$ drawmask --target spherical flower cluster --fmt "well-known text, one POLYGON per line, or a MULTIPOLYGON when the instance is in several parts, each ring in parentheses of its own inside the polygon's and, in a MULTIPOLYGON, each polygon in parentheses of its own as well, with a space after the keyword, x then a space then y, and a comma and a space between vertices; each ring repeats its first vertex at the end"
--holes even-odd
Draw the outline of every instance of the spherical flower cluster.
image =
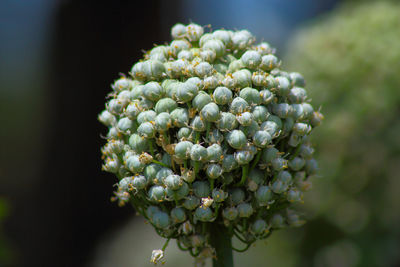
POLYGON ((108 127, 107 143, 102 150, 104 161, 103 169, 116 175, 120 179, 114 197, 122 205, 128 202, 153 225, 159 236, 176 239, 181 249, 188 250, 193 256, 212 255, 213 250, 208 229, 214 224, 224 225, 231 236, 235 236, 248 245, 259 239, 265 239, 273 230, 289 226, 299 226, 304 222, 290 207, 293 203, 302 202, 302 193, 311 187, 307 177, 315 174, 318 168, 308 136, 314 127, 319 125, 324 116, 309 103, 303 77, 297 72, 288 73, 280 69, 281 63, 268 43, 255 44, 255 38, 248 30, 235 31, 221 30, 205 33, 201 26, 194 24, 185 25, 177 24, 171 30, 173 41, 167 45, 156 46, 144 55, 144 59, 133 66, 129 77, 122 77, 115 81, 106 109, 99 115, 99 120, 108 127))

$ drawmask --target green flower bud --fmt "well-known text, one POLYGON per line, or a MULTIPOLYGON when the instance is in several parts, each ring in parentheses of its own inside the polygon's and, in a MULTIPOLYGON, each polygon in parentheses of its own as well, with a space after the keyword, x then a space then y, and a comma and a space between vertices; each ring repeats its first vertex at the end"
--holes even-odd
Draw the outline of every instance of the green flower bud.
POLYGON ((170 113, 172 121, 174 126, 179 127, 184 127, 188 125, 189 121, 189 115, 187 110, 183 108, 177 108, 170 113))
POLYGON ((291 176, 290 172, 286 171, 280 171, 277 176, 276 179, 288 184, 292 182, 292 174, 291 176))
POLYGON ((190 77, 192 78, 188 78, 185 83, 190 84, 192 84, 196 86, 198 90, 202 89, 203 85, 203 81, 200 78, 196 77, 190 77))
POLYGON ((253 118, 252 113, 248 112, 243 112, 245 113, 241 113, 237 115, 236 114, 236 119, 241 125, 246 126, 250 126, 252 124, 253 120, 253 118))
POLYGON ((294 103, 299 104, 305 101, 307 97, 307 93, 306 93, 305 89, 304 89, 300 87, 293 87, 290 91, 288 95, 288 98, 291 103, 294 103))
POLYGON ((280 66, 280 63, 277 57, 271 54, 267 54, 269 55, 263 55, 261 59, 260 68, 265 71, 269 71, 276 68, 280 66))
POLYGON ((276 122, 272 121, 264 121, 260 126, 260 130, 265 131, 269 133, 271 137, 276 137, 276 135, 278 132, 280 128, 278 124, 276 122))
POLYGON ((117 99, 111 99, 106 105, 106 109, 112 114, 117 115, 121 113, 122 113, 123 109, 127 103, 125 102, 123 102, 117 99))
POLYGON ((115 124, 116 123, 116 119, 115 116, 108 111, 106 110, 105 110, 98 116, 98 120, 106 126, 111 126, 115 124))
POLYGON ((253 44, 255 40, 254 36, 248 31, 246 30, 242 30, 240 31, 234 32, 232 38, 232 42, 234 49, 244 49, 253 44))
POLYGON ((200 113, 202 118, 209 122, 213 122, 217 121, 220 117, 220 112, 217 104, 213 103, 208 103, 201 109, 200 113))
POLYGON ((152 110, 148 110, 140 113, 137 118, 137 121, 139 125, 145 122, 149 122, 154 121, 157 115, 157 113, 152 110))
POLYGON ((146 213, 145 211, 147 217, 152 221, 153 216, 155 213, 160 211, 160 208, 156 206, 151 206, 153 205, 147 207, 149 208, 146 209, 146 213))
POLYGON ((230 221, 232 221, 236 219, 238 215, 239 214, 237 209, 234 207, 228 207, 223 210, 222 214, 224 218, 230 221))
POLYGON ((132 81, 124 77, 119 78, 121 79, 116 80, 112 86, 113 90, 117 92, 120 92, 126 90, 130 90, 132 85, 132 81))
POLYGON ((214 219, 212 210, 210 208, 206 207, 198 207, 195 212, 194 215, 195 218, 200 221, 205 222, 209 222, 213 220, 214 219))
POLYGON ((186 127, 181 127, 183 128, 180 128, 177 134, 177 137, 179 141, 191 140, 193 134, 191 129, 186 127))
POLYGON ((132 120, 136 120, 137 116, 141 113, 140 101, 136 100, 134 100, 126 107, 125 112, 125 113, 128 118, 132 120))
POLYGON ((230 106, 230 112, 236 115, 245 112, 249 107, 249 106, 248 102, 244 99, 240 97, 235 97, 237 98, 234 98, 230 106))
POLYGON ((293 131, 297 134, 301 136, 303 136, 309 134, 312 129, 311 126, 305 123, 295 123, 293 127, 293 131))
POLYGON ((314 111, 310 119, 310 123, 312 127, 316 127, 320 125, 321 124, 323 119, 324 119, 324 117, 320 112, 316 111, 315 113, 314 111))
POLYGON ((277 229, 283 228, 285 226, 285 222, 284 218, 279 214, 277 213, 273 215, 270 221, 270 223, 272 227, 272 228, 277 229))
POLYGON ((189 169, 184 169, 182 172, 182 177, 186 182, 191 183, 195 180, 196 177, 194 171, 189 169))
POLYGON ((214 90, 213 94, 213 98, 216 104, 217 103, 219 105, 224 105, 229 104, 232 100, 232 91, 229 89, 225 87, 218 87, 214 90))
POLYGON ((288 216, 287 219, 289 226, 294 227, 299 227, 303 225, 304 225, 305 221, 300 219, 299 216, 299 215, 292 213, 290 213, 290 215, 288 211, 288 216))
POLYGON ((126 177, 122 179, 121 179, 118 184, 118 189, 121 190, 126 191, 130 191, 132 185, 133 177, 126 177))
POLYGON ((163 89, 159 83, 155 82, 150 82, 146 84, 145 84, 142 91, 144 96, 147 99, 153 101, 157 101, 161 98, 162 98, 163 93, 163 89))
POLYGON ((221 144, 224 139, 224 137, 221 132, 217 129, 212 129, 214 130, 210 131, 207 137, 206 142, 209 143, 213 144, 214 143, 221 144))
POLYGON ((155 103, 145 98, 141 98, 139 104, 140 108, 143 110, 149 110, 153 108, 155 103))
POLYGON ((132 68, 131 73, 134 78, 140 81, 152 80, 156 80, 160 79, 165 71, 165 67, 164 67, 163 63, 157 60, 146 60, 148 61, 140 62, 136 63, 132 68))
POLYGON ((207 167, 206 172, 207 176, 212 179, 215 179, 221 176, 223 172, 223 170, 221 166, 217 164, 209 164, 207 167))
POLYGON ((237 205, 243 202, 245 198, 245 194, 243 190, 239 188, 234 188, 230 190, 229 191, 229 201, 231 204, 236 206, 237 205))
POLYGON ((136 175, 138 176, 133 177, 132 184, 133 187, 137 189, 144 189, 148 183, 148 181, 145 176, 141 175, 136 175))
POLYGON ((236 152, 235 151, 234 155, 236 162, 240 165, 245 165, 249 163, 254 158, 254 154, 247 150, 240 150, 236 152))
MULTIPOLYGON (((240 70, 245 67, 242 61, 240 59, 238 60, 234 60, 229 64, 228 71, 232 73, 235 72, 236 72, 240 70)), ((239 75, 241 74, 236 74, 239 75)), ((238 76, 237 78, 239 78, 238 76)), ((235 82, 236 84, 236 81, 235 82)))
POLYGON ((149 181, 153 181, 156 177, 157 173, 160 171, 161 167, 160 165, 152 163, 152 164, 147 165, 144 169, 144 171, 143 173, 147 180, 149 181))
POLYGON ((222 168, 224 172, 229 172, 235 169, 239 166, 235 159, 234 155, 228 154, 230 155, 225 155, 222 161, 222 168))
POLYGON ((245 88, 244 88, 240 91, 239 96, 244 99, 247 103, 251 104, 255 104, 257 105, 261 103, 261 99, 260 92, 253 88, 247 87, 245 88))
POLYGON ((211 63, 216 59, 216 55, 217 56, 215 51, 213 50, 202 50, 200 53, 200 58, 204 61, 211 63))
POLYGON ((217 30, 212 33, 212 37, 213 37, 218 40, 222 41, 228 48, 231 43, 231 32, 224 30, 217 30))
POLYGON ((261 235, 267 232, 267 224, 264 220, 260 219, 258 219, 251 225, 251 229, 253 233, 257 235, 261 235))
POLYGON ((134 126, 132 121, 128 118, 124 117, 126 118, 121 118, 118 122, 117 127, 120 131, 126 133, 130 133, 130 129, 131 131, 133 127, 134 126))
POLYGON ((201 145, 197 144, 196 144, 192 146, 190 153, 190 158, 194 161, 203 161, 207 159, 207 149, 201 145))
POLYGON ((277 89, 278 89, 277 92, 279 95, 284 96, 288 95, 290 92, 291 84, 290 86, 290 82, 287 77, 279 76, 274 79, 276 80, 278 84, 277 89))
POLYGON ((214 51, 217 57, 220 57, 224 55, 226 50, 225 47, 224 43, 220 40, 216 39, 210 39, 203 44, 202 49, 205 50, 209 50, 214 51))
POLYGON ((165 189, 168 197, 171 201, 175 199, 178 200, 184 199, 189 193, 190 189, 187 183, 183 182, 182 182, 180 186, 177 190, 174 190, 168 187, 165 189))
POLYGON ((156 212, 155 212, 152 217, 152 223, 158 228, 165 229, 169 227, 170 223, 170 219, 167 213, 160 211, 156 212))
POLYGON ((246 67, 252 69, 256 69, 261 63, 261 56, 257 51, 253 51, 249 50, 251 51, 247 51, 242 55, 241 60, 246 67))
POLYGON ((207 160, 211 162, 217 162, 221 161, 223 153, 222 148, 219 144, 214 144, 206 148, 207 154, 207 160))
POLYGON ((285 119, 283 123, 283 133, 286 135, 288 135, 292 130, 295 123, 293 118, 291 117, 289 117, 285 119))
POLYGON ((217 128, 221 130, 222 131, 230 131, 236 128, 238 124, 238 123, 235 116, 231 113, 225 112, 221 112, 221 116, 219 120, 218 120, 216 124, 217 128))
POLYGON ((238 205, 237 208, 239 216, 239 217, 243 218, 247 218, 251 216, 252 215, 254 211, 251 205, 252 204, 246 203, 242 203, 238 205))
POLYGON ((154 138, 155 136, 156 130, 152 123, 148 122, 145 122, 140 125, 139 126, 137 130, 138 134, 142 137, 147 138, 154 138))
POLYGON ((134 155, 127 158, 126 163, 127 168, 132 172, 134 173, 138 173, 142 172, 145 166, 145 164, 141 162, 138 155, 134 155))
POLYGON ((302 169, 305 165, 305 160, 303 158, 299 157, 296 157, 294 158, 288 162, 288 164, 289 168, 293 170, 294 171, 298 171, 302 169))
POLYGON ((161 112, 163 113, 159 113, 155 119, 155 124, 154 126, 156 130, 160 132, 164 132, 168 130, 172 125, 172 122, 170 114, 166 112, 161 112))
POLYGON ((197 65, 196 65, 194 69, 196 74, 197 75, 202 78, 207 77, 205 76, 210 76, 212 73, 213 69, 212 65, 211 65, 207 62, 202 62, 197 65))
POLYGON ((308 175, 313 175, 317 173, 319 168, 318 165, 317 161, 314 159, 308 159, 310 160, 306 160, 306 162, 305 169, 308 175))
POLYGON ((206 93, 204 91, 200 91, 193 100, 192 102, 192 106, 198 111, 202 110, 203 107, 209 103, 213 102, 212 101, 211 97, 206 93))
POLYGON ((129 145, 136 153, 140 154, 145 151, 147 150, 148 145, 146 139, 143 138, 137 134, 132 134, 129 139, 129 145))
POLYGON ((169 47, 170 52, 175 56, 177 56, 181 51, 190 49, 191 48, 191 44, 188 41, 184 40, 176 40, 172 41, 169 47))
POLYGON ((180 83, 177 89, 176 93, 176 97, 178 101, 183 103, 191 101, 197 94, 198 93, 198 89, 196 85, 193 83, 189 83, 185 82, 187 83, 180 83))
POLYGON ((184 59, 188 61, 194 60, 193 59, 194 57, 192 52, 187 50, 183 50, 179 52, 177 57, 179 58, 177 59, 184 59))
POLYGON ((271 200, 273 195, 271 190, 270 187, 266 186, 260 186, 257 190, 255 196, 259 205, 262 206, 267 206, 271 200))
POLYGON ((283 182, 284 181, 278 180, 277 180, 273 182, 271 186, 271 189, 274 193, 279 194, 283 193, 284 192, 288 189, 288 184, 283 182))
POLYGON ((191 128, 195 131, 198 132, 202 132, 206 130, 206 124, 203 119, 199 116, 197 116, 192 120, 191 124, 191 128))
POLYGON ((156 175, 156 179, 158 183, 164 183, 164 181, 169 175, 173 175, 174 174, 172 170, 168 168, 164 167, 162 168, 158 171, 156 175))
POLYGON ((252 80, 251 82, 252 75, 250 71, 246 69, 240 69, 242 70, 235 71, 232 75, 233 79, 234 77, 235 83, 236 85, 242 88, 249 87, 252 85, 252 80))
POLYGON ((171 210, 170 215, 173 223, 181 223, 185 221, 186 220, 186 216, 185 212, 182 208, 176 207, 171 210))
POLYGON ((171 35, 173 39, 181 39, 185 37, 187 32, 187 30, 186 26, 180 23, 176 24, 171 28, 171 35))
POLYGON ((290 74, 290 78, 292 82, 292 85, 295 86, 303 87, 305 86, 305 82, 304 78, 300 73, 296 72, 291 72, 290 74))
POLYGON ((287 160, 280 157, 279 157, 272 159, 271 162, 272 167, 274 171, 280 171, 286 168, 287 166, 287 160))
POLYGON ((200 199, 198 197, 191 195, 189 195, 185 200, 183 204, 183 207, 189 210, 193 210, 200 205, 200 199))
POLYGON ((303 112, 303 118, 306 119, 310 118, 312 115, 314 111, 313 107, 308 103, 302 103, 301 106, 302 104, 303 112))
POLYGON ((204 32, 203 28, 200 25, 192 23, 186 26, 186 36, 190 42, 194 42, 199 41, 204 32))
POLYGON ((270 134, 266 131, 258 131, 254 134, 253 139, 253 141, 254 145, 255 145, 262 148, 266 147, 272 140, 272 138, 270 134))
POLYGON ((170 189, 175 190, 179 189, 182 184, 182 178, 178 175, 170 174, 172 175, 167 176, 163 181, 166 187, 170 189))
POLYGON ((314 153, 314 149, 310 146, 306 144, 302 144, 304 145, 301 145, 300 149, 300 153, 299 153, 301 157, 308 160, 308 159, 312 159, 312 157, 314 153))
POLYGON ((252 112, 253 118, 256 122, 261 124, 262 123, 267 120, 270 114, 269 115, 268 109, 264 106, 255 106, 252 112))
POLYGON ((191 149, 193 145, 194 144, 188 141, 180 141, 175 147, 175 156, 180 159, 188 159, 190 156, 191 149))
MULTIPOLYGON (((164 187, 163 187, 159 185, 153 185, 148 191, 148 196, 150 200, 156 202, 160 202, 164 200, 165 198, 165 191, 164 187)), ((154 218, 154 215, 153 216, 154 218)))
POLYGON ((292 106, 286 103, 281 103, 279 104, 275 104, 271 107, 273 107, 273 113, 279 117, 280 118, 286 118, 290 116, 292 111, 292 106))
POLYGON ((215 202, 219 202, 219 203, 224 201, 227 198, 228 194, 221 189, 214 188, 212 192, 212 197, 215 202))
POLYGON ((219 80, 217 76, 218 75, 212 75, 214 76, 205 77, 204 80, 204 89, 207 90, 215 89, 218 85, 219 84, 219 80))
POLYGON ((230 146, 236 149, 240 149, 244 147, 247 143, 247 139, 245 135, 242 131, 238 130, 233 130, 232 132, 228 133, 227 137, 227 141, 230 146))
POLYGON ((208 197, 210 194, 210 186, 208 181, 197 181, 193 183, 193 192, 197 197, 202 198, 208 197))
POLYGON ((170 112, 177 108, 178 105, 177 104, 173 99, 169 98, 162 98, 164 99, 160 99, 156 104, 154 109, 157 114, 164 112, 170 112))
POLYGON ((296 189, 289 189, 287 193, 287 197, 288 201, 293 203, 294 202, 301 202, 302 200, 302 195, 301 191, 300 191, 296 189))

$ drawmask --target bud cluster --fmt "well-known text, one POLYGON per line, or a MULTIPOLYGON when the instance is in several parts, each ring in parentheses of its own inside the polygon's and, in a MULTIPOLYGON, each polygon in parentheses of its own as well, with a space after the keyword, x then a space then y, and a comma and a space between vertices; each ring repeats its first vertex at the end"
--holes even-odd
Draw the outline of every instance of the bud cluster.
POLYGON ((104 161, 103 170, 116 174, 119 180, 115 198, 122 205, 128 202, 153 225, 159 235, 168 239, 175 238, 182 249, 187 250, 194 256, 209 255, 212 250, 209 240, 209 227, 213 224, 224 224, 230 232, 246 244, 265 238, 275 229, 291 226, 300 226, 303 222, 293 210, 289 209, 292 203, 302 202, 302 195, 311 185, 307 178, 316 173, 318 166, 313 157, 314 150, 308 138, 312 129, 320 124, 323 116, 310 105, 303 77, 297 72, 288 73, 279 68, 281 63, 268 43, 255 44, 255 38, 248 30, 235 31, 221 30, 205 33, 201 26, 194 24, 185 25, 177 24, 171 30, 173 41, 167 45, 156 46, 144 55, 144 59, 133 66, 129 77, 121 77, 112 85, 113 91, 104 111, 99 115, 99 120, 108 127, 107 143, 102 150, 104 161))

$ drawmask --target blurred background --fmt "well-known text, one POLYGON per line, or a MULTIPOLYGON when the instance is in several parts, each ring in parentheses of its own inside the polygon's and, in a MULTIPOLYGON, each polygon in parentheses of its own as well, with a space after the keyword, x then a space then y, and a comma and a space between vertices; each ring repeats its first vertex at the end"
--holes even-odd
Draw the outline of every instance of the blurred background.
MULTIPOLYGON (((235 254, 236 266, 283 266, 304 267, 400 266, 400 109, 400 6, 396 1, 280 0, 214 1, 209 0, 179 1, 125 1, 21 0, 2 0, 0 4, 0 136, 2 141, 0 171, 0 266, 149 266, 150 250, 162 247, 163 240, 129 207, 120 208, 110 200, 116 180, 112 175, 101 171, 100 148, 104 142, 99 135, 106 130, 97 120, 97 115, 104 107, 106 94, 111 90, 110 85, 121 73, 127 73, 135 62, 141 58, 143 50, 170 41, 169 30, 177 22, 188 23, 192 21, 202 25, 212 24, 212 28, 247 29, 276 48, 285 70, 301 72, 305 77, 314 106, 321 106, 326 122, 313 133, 321 168, 320 178, 313 180, 314 188, 307 194, 303 208, 309 222, 303 227, 274 233, 266 242, 260 241, 245 254, 235 254)), ((192 266, 192 259, 173 244, 167 249, 167 266, 192 266)))

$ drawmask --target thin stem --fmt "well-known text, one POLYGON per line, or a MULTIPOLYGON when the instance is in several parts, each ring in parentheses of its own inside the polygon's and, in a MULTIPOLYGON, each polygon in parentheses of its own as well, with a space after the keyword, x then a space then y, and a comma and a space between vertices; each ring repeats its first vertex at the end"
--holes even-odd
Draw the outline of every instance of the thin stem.
POLYGON ((246 180, 249 167, 248 163, 247 165, 242 166, 242 175, 241 180, 240 182, 235 185, 237 186, 243 186, 246 180))
POLYGON ((162 251, 166 251, 164 250, 166 249, 171 238, 168 238, 162 248, 162 251))
POLYGON ((161 165, 161 166, 169 168, 169 166, 159 161, 153 159, 152 162, 156 164, 161 165))

